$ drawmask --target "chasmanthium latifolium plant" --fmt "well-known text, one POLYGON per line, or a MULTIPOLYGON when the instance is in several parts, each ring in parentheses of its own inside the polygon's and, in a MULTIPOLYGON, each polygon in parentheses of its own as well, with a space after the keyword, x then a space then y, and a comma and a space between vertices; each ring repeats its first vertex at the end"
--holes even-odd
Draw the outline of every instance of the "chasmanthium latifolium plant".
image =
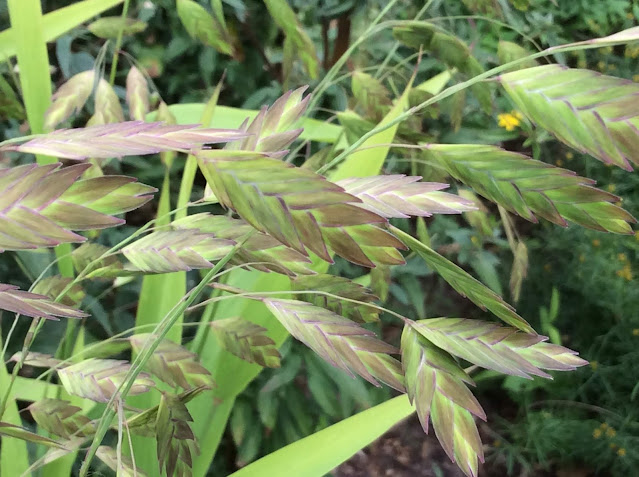
MULTIPOLYGON (((107 431, 155 438, 159 470, 167 475, 189 475, 198 447, 186 403, 215 386, 210 372, 190 349, 165 337, 179 314, 195 303, 205 286, 213 285, 219 293, 212 300, 252 300, 262 302, 288 332, 333 366, 378 386, 385 385, 408 395, 426 432, 432 427, 446 453, 468 476, 476 476, 484 454, 475 420, 487 417, 469 387, 474 385, 466 363, 522 378, 551 377, 548 371, 570 371, 586 363, 572 350, 547 342, 497 294, 424 243, 390 224, 391 219, 467 213, 476 210, 473 194, 461 196, 442 191, 449 186, 402 175, 345 178, 333 182, 310 166, 298 167, 285 160, 287 152, 303 131, 299 126, 311 97, 303 88, 287 93, 234 131, 175 124, 169 107, 161 102, 155 117, 163 122, 145 122, 151 103, 146 77, 134 66, 126 79, 126 99, 131 121, 124 121, 124 112, 109 82, 92 71, 77 74, 57 90, 44 121, 51 133, 2 142, 0 150, 46 155, 71 161, 63 164, 14 166, 0 171, 0 247, 3 251, 37 249, 72 242, 75 277, 48 277, 26 292, 7 284, 0 284, 0 309, 34 319, 7 389, 1 390, 0 419, 7 407, 18 370, 24 365, 47 368, 45 375, 55 374, 65 393, 38 399, 27 408, 47 438, 14 423, 0 422, 0 433, 4 439, 22 439, 49 448, 31 470, 92 445, 88 454, 124 475, 144 474, 135 462, 135 451, 101 445, 107 431), (64 360, 29 350, 44 320, 85 318, 87 314, 79 309, 85 281, 194 270, 208 270, 200 284, 185 296, 182 309, 170 312, 154 329, 138 330, 116 344, 110 339, 64 360), (446 317, 415 320, 390 312, 404 326, 399 347, 382 340, 362 324, 378 321, 382 308, 370 290, 345 278, 315 271, 338 256, 362 267, 401 266, 408 249, 419 256, 455 290, 505 323, 446 317), (201 203, 219 202, 230 213, 216 216, 206 212, 158 217, 112 249, 92 242, 78 232, 117 226, 124 221, 115 217, 149 202, 155 190, 129 177, 103 175, 102 160, 117 157, 160 153, 169 167, 176 152, 191 154, 208 183, 208 191, 201 203), (274 294, 240 289, 218 282, 230 264, 286 277, 291 285, 274 294), (95 112, 86 128, 52 130, 81 110, 93 94, 95 112), (148 392, 152 387, 161 390, 160 403, 145 410, 126 405, 127 397, 148 392), (103 418, 90 420, 82 402, 107 403, 103 418), (135 359, 131 362, 108 358, 129 346, 135 359)), ((534 222, 540 217, 564 227, 569 222, 611 233, 632 233, 633 217, 617 205, 620 198, 593 187, 594 181, 569 171, 495 146, 448 144, 419 144, 425 161, 507 211, 534 222)), ((566 144, 605 162, 628 170, 639 161, 639 118, 636 107, 639 84, 554 64, 504 72, 496 80, 524 116, 566 144)), ((470 87, 484 109, 491 110, 491 90, 487 83, 472 80, 485 72, 463 43, 430 23, 409 23, 393 32, 403 44, 430 52, 468 80, 451 93, 470 87)), ((226 352, 262 367, 279 367, 281 358, 273 339, 247 315, 205 324, 226 352)), ((621 43, 638 38, 636 29, 598 42, 621 43)), ((358 76, 372 91, 385 91, 372 77, 358 76)), ((437 100, 435 96, 399 117, 405 119, 437 100)), ((320 170, 324 173, 341 158, 335 154, 320 170)))

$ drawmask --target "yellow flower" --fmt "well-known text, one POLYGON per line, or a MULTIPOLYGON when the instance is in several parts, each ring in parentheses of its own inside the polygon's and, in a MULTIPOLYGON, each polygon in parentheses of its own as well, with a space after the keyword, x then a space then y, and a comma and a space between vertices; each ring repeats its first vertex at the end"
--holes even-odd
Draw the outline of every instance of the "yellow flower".
POLYGON ((598 70, 603 71, 606 67, 606 63, 602 61, 599 61, 597 64, 597 69, 600 69, 598 70))
POLYGON ((628 12, 626 16, 628 18, 626 19, 633 20, 634 18, 634 16, 632 12, 628 12))
POLYGON ((493 444, 494 447, 500 447, 502 443, 501 440, 498 439, 494 441, 493 444))
POLYGON ((615 448, 616 450, 617 446, 615 443, 610 443, 609 445, 610 449, 614 450, 615 448))
POLYGON ((615 437, 616 433, 615 429, 611 427, 609 427, 606 431, 605 435, 609 438, 615 437))
POLYGON ((630 282, 633 278, 632 270, 629 264, 627 264, 621 269, 616 271, 616 274, 620 277, 625 279, 630 282))
POLYGON ((632 330, 633 337, 634 336, 639 336, 639 328, 636 328, 632 330))
POLYGON ((600 426, 600 428, 604 430, 608 428, 608 424, 604 422, 602 422, 600 426))
POLYGON ((596 239, 595 239, 592 241, 592 245, 595 247, 599 247, 601 243, 600 244, 600 240, 596 239))
POLYGON ((479 245, 480 241, 478 237, 474 235, 469 238, 474 245, 479 245))
POLYGON ((602 433, 603 432, 599 429, 595 429, 592 434, 593 438, 595 439, 599 439, 601 437, 602 433))
POLYGON ((586 258, 584 254, 580 254, 579 259, 580 262, 583 263, 585 262, 586 258))
POLYGON ((632 80, 635 82, 639 82, 639 74, 635 75, 633 75, 632 80))
POLYGON ((618 260, 622 262, 626 262, 627 261, 627 257, 625 253, 619 253, 618 256, 618 260))
POLYGON ((626 455, 626 451, 625 448, 621 448, 617 450, 617 454, 618 456, 623 457, 626 455))
POLYGON ((569 151, 565 153, 565 158, 570 161, 571 160, 572 160, 574 156, 572 152, 569 151))
POLYGON ((613 193, 616 189, 616 185, 614 184, 609 184, 606 188, 609 192, 613 193))
POLYGON ((513 111, 510 113, 503 113, 498 115, 498 126, 502 127, 508 131, 512 131, 520 125, 523 117, 519 112, 513 111))
POLYGON ((559 167, 561 167, 563 165, 563 161, 560 159, 559 159, 555 161, 556 165, 559 167))
POLYGON ((591 360, 590 365, 594 372, 595 371, 596 371, 598 367, 598 362, 596 361, 592 361, 591 360))
POLYGON ((607 70, 610 71, 616 71, 617 67, 617 66, 613 64, 609 64, 611 65, 608 65, 607 70))

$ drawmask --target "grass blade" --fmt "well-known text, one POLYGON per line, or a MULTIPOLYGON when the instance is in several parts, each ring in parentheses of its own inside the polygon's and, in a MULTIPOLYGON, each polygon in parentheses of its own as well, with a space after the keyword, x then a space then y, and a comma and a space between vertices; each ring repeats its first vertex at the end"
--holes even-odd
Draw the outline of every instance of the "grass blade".
MULTIPOLYGON (((54 11, 43 16, 40 27, 42 36, 46 42, 52 41, 72 29, 80 25, 84 22, 106 10, 120 4, 124 0, 84 0, 54 11)), ((0 61, 5 61, 16 55, 19 47, 19 43, 16 39, 16 31, 13 27, 0 32, 0 61)), ((23 2, 19 0, 19 3, 27 3, 32 0, 27 0, 23 2)))
POLYGON ((402 395, 353 416, 274 452, 232 474, 232 477, 246 477, 266 474, 270 477, 290 476, 321 477, 329 472, 382 435, 393 426, 413 413, 414 409, 410 404, 406 395, 402 395))

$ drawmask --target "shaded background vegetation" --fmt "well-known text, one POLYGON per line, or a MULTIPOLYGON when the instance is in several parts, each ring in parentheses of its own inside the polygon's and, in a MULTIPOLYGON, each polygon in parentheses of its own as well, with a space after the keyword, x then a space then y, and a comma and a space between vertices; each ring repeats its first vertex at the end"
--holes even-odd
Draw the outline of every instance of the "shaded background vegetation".
MULTIPOLYGON (((639 315, 638 259, 639 237, 622 237, 589 231, 577 226, 564 229, 545 223, 535 225, 516 219, 515 226, 528 249, 529 265, 516 308, 540 332, 580 352, 592 365, 577 372, 559 375, 554 381, 527 381, 480 371, 476 376, 481 400, 489 413, 489 423, 480 427, 488 448, 486 472, 502 475, 631 475, 639 465, 639 315)), ((226 75, 219 104, 254 109, 275 100, 287 88, 318 83, 298 61, 286 75, 282 35, 260 0, 224 0, 225 15, 238 40, 238 53, 234 59, 189 37, 176 14, 174 0, 132 1, 133 16, 149 24, 143 32, 125 38, 123 64, 133 60, 145 67, 163 100, 169 104, 206 101, 225 71, 226 75)), ((283 368, 263 371, 237 401, 224 442, 210 475, 222 475, 271 451, 387 398, 391 392, 356 381, 333 369, 300 344, 289 340, 283 348, 283 368)), ((432 1, 427 14, 468 43, 483 65, 496 65, 499 40, 514 41, 530 50, 610 34, 638 23, 639 5, 631 0, 509 0, 432 1)), ((625 209, 639 217, 639 178, 578 155, 517 121, 511 129, 500 126, 513 107, 502 97, 491 115, 482 112, 474 99, 448 101, 408 125, 401 134, 449 143, 476 142, 500 144, 597 179, 601 186, 623 197, 625 209)), ((507 297, 513 260, 497 209, 490 206, 478 223, 440 216, 426 222, 433 245, 507 297)), ((318 52, 323 68, 329 68, 387 3, 382 0, 290 0, 318 52)), ((388 290, 391 308, 414 318, 441 316, 482 316, 420 262, 409 260, 408 265, 393 272, 388 290)), ((395 47, 389 30, 363 43, 347 63, 347 71, 362 69, 381 79, 390 93, 402 92, 416 61, 403 61, 415 52, 395 47)), ((133 326, 137 291, 132 283, 115 292, 94 284, 88 291, 87 309, 96 319, 89 329, 96 340, 133 326), (103 294, 102 305, 90 297, 103 294)), ((78 28, 52 44, 53 77, 58 85, 79 72, 93 67, 103 43, 85 29, 78 28)), ((638 47, 600 49, 554 58, 558 62, 639 80, 637 65, 638 47)), ((6 282, 28 285, 49 261, 49 254, 19 253, 0 256, 0 274, 6 282)), ((328 118, 350 107, 375 124, 379 113, 354 101, 349 74, 328 89, 317 117, 328 118)), ((424 475, 454 475, 444 460, 410 450, 417 437, 410 430, 398 433, 399 449, 403 449, 424 475)), ((158 187, 165 173, 159 163, 133 157, 109 164, 111 171, 122 170, 158 187)), ((403 149, 395 148, 387 165, 387 172, 423 174, 426 179, 441 179, 438 171, 426 170, 403 149)), ((424 2, 401 1, 388 18, 413 19, 424 2)), ((434 58, 425 56, 418 67, 419 78, 427 79, 446 67, 434 58)), ((342 469, 343 475, 370 475, 371 467, 359 457, 342 469)), ((41 348, 54 350, 62 328, 53 326, 40 336, 41 348)), ((6 138, 19 134, 23 122, 10 118, 0 124, 6 138)), ((130 225, 142 224, 154 215, 152 206, 127 217, 130 225)), ((364 273, 357 267, 340 261, 334 266, 345 276, 356 277, 364 273)), ((130 232, 126 227, 104 232, 104 242, 115 242, 130 232)), ((387 463, 397 467, 396 475, 415 475, 416 470, 399 462, 396 456, 387 463)), ((73 1, 43 0, 43 10, 50 11, 73 1)), ((397 340, 401 330, 390 325, 383 329, 389 340, 397 340)), ((6 8, 0 1, 0 24, 8 25, 6 8)), ((402 453, 396 449, 385 454, 379 449, 368 457, 402 453)), ((300 162, 316 150, 301 150, 300 162)))

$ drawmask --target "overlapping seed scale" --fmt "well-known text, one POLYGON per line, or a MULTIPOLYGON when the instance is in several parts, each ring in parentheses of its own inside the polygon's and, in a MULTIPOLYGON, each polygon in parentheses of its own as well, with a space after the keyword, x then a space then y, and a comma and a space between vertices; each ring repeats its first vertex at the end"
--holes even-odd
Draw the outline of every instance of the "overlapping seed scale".
POLYGON ((505 74, 500 77, 502 85, 521 111, 533 121, 556 136, 559 140, 608 164, 614 164, 627 170, 632 170, 631 163, 639 164, 639 137, 636 132, 639 125, 639 115, 633 106, 639 94, 639 85, 628 80, 603 75, 589 70, 571 69, 558 65, 545 65, 505 74))

